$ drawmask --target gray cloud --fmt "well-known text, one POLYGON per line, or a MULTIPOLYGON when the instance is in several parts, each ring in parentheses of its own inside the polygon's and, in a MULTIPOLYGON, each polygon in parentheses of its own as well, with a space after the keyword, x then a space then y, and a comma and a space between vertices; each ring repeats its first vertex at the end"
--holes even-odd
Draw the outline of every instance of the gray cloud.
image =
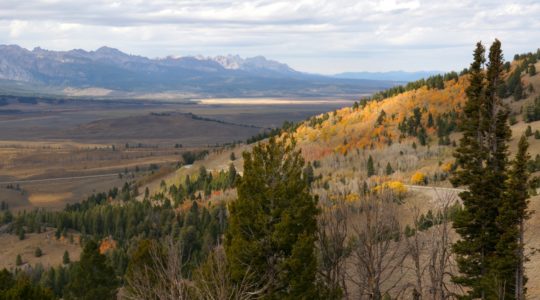
POLYGON ((496 37, 502 40, 507 57, 519 52, 532 51, 540 46, 533 42, 540 40, 540 4, 536 1, 488 1, 397 0, 365 1, 343 0, 306 0, 288 1, 274 0, 236 1, 214 0, 203 1, 153 0, 88 1, 84 0, 2 0, 0 4, 0 41, 30 48, 38 46, 56 50, 65 50, 75 48, 94 49, 104 45, 115 47, 127 52, 153 57, 172 55, 212 55, 232 53, 245 56, 262 55, 283 61, 300 70, 325 73, 360 70, 441 70, 460 69, 468 65, 474 44, 478 39, 488 43, 496 37))

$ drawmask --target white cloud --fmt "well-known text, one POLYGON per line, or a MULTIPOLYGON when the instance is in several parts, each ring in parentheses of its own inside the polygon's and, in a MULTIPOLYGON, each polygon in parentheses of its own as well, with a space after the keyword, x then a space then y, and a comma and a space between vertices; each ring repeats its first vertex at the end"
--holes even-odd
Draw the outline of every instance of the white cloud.
POLYGON ((0 40, 30 48, 37 46, 57 50, 76 48, 94 49, 103 45, 116 47, 126 52, 154 57, 172 55, 200 54, 209 55, 236 53, 244 56, 263 55, 286 62, 299 70, 328 73, 343 71, 404 69, 409 70, 431 69, 442 70, 459 69, 468 65, 474 44, 478 39, 488 43, 495 37, 500 38, 508 58, 516 52, 533 51, 539 46, 533 42, 540 40, 540 3, 531 0, 513 1, 466 0, 462 1, 430 0, 300 0, 296 1, 272 0, 155 0, 151 1, 137 0, 69 0, 2 0, 0 4, 0 40))

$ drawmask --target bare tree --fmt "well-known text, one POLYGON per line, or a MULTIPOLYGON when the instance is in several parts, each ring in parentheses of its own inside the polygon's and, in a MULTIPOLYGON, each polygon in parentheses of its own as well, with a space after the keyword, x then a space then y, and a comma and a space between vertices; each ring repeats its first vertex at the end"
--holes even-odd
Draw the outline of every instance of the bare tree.
POLYGON ((352 269, 348 274, 348 278, 356 288, 358 299, 382 299, 383 296, 392 292, 399 294, 404 290, 400 285, 405 273, 403 263, 406 257, 406 252, 402 243, 401 231, 397 216, 395 198, 391 190, 382 190, 377 193, 366 196, 355 209, 354 221, 351 226, 353 231, 352 248, 352 269))
POLYGON ((317 248, 318 248, 320 258, 319 269, 319 275, 327 287, 332 291, 341 291, 344 298, 349 298, 346 282, 346 261, 350 254, 350 248, 348 245, 348 221, 349 209, 341 196, 338 200, 324 207, 319 219, 317 248))
POLYGON ((412 262, 412 269, 414 274, 415 282, 410 284, 413 288, 412 295, 414 299, 423 299, 424 283, 424 277, 426 270, 428 267, 424 259, 423 255, 426 249, 426 235, 421 231, 420 224, 420 210, 416 206, 412 208, 414 218, 414 222, 412 227, 411 232, 405 232, 406 244, 407 253, 412 262))
POLYGON ((437 192, 437 197, 440 209, 436 226, 431 231, 431 235, 428 255, 429 255, 428 265, 429 283, 429 289, 430 299, 448 299, 453 297, 456 286, 451 284, 451 278, 455 271, 455 267, 452 252, 452 225, 450 219, 453 207, 458 201, 455 192, 437 192))
POLYGON ((135 271, 131 276, 126 277, 126 293, 122 296, 127 299, 148 299, 173 300, 191 299, 190 295, 190 291, 192 284, 188 279, 183 276, 183 270, 185 265, 182 259, 182 247, 178 243, 174 243, 171 237, 164 242, 162 246, 158 243, 153 243, 150 247, 149 251, 150 255, 150 264, 142 266, 135 271))
POLYGON ((252 273, 248 270, 240 282, 234 282, 231 278, 229 270, 229 266, 224 249, 220 245, 212 250, 208 257, 207 261, 195 272, 194 281, 197 298, 208 300, 239 300, 260 299, 267 287, 257 288, 260 284, 252 279, 252 273))

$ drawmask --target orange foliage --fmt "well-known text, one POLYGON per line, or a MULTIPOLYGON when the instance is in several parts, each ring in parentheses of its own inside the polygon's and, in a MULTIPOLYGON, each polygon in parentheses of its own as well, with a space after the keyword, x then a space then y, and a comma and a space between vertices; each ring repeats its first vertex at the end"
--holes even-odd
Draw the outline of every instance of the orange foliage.
MULTIPOLYGON (((372 145, 376 148, 385 147, 390 138, 394 142, 398 142, 399 132, 398 125, 406 117, 410 116, 414 108, 418 107, 426 110, 422 117, 422 122, 426 128, 429 135, 436 135, 436 129, 427 127, 427 114, 431 113, 433 118, 455 109, 459 113, 465 101, 465 90, 468 84, 466 77, 462 76, 456 81, 449 81, 445 83, 445 88, 441 90, 424 87, 385 99, 381 101, 369 101, 363 109, 354 110, 348 107, 336 111, 336 116, 329 112, 329 117, 320 124, 313 127, 309 126, 309 122, 305 122, 299 126, 294 135, 308 160, 318 159, 333 152, 344 154, 357 148, 364 148, 372 145), (387 116, 380 126, 376 126, 376 120, 383 109, 387 116), (347 143, 343 143, 346 139, 347 143)), ((322 114, 316 118, 323 118, 322 114)))
POLYGON ((117 242, 110 237, 101 241, 99 248, 100 255, 105 253, 109 250, 114 249, 117 247, 117 242))
POLYGON ((411 182, 414 184, 424 184, 426 179, 426 175, 423 173, 418 171, 416 172, 415 172, 411 178, 411 182))

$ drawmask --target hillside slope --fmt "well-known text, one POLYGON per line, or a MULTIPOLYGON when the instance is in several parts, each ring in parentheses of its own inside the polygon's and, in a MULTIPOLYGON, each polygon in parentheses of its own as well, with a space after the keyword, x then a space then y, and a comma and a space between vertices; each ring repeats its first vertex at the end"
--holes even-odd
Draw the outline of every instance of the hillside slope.
MULTIPOLYGON (((362 202, 366 189, 377 191, 382 185, 397 192, 396 206, 398 223, 405 228, 416 225, 419 216, 438 213, 445 201, 458 201, 456 197, 460 190, 443 188, 451 186, 448 179, 453 167, 453 153, 460 137, 459 131, 460 117, 466 99, 467 77, 465 73, 460 76, 434 85, 422 85, 400 91, 388 97, 369 101, 361 101, 353 106, 315 116, 301 123, 291 131, 308 164, 304 172, 313 179, 312 192, 318 196, 319 204, 325 212, 330 211, 342 201, 353 204, 362 202)), ((516 73, 525 90, 517 99, 513 93, 505 92, 504 102, 511 108, 513 138, 510 144, 511 153, 515 151, 517 141, 522 134, 529 132, 530 153, 534 160, 529 167, 537 175, 540 170, 540 99, 540 75, 530 73, 522 68, 523 58, 508 64, 508 71, 505 76, 509 86, 516 73), (532 106, 536 101, 538 108, 532 106)), ((243 145, 232 149, 226 149, 210 154, 206 159, 180 169, 168 176, 161 182, 157 180, 143 186, 149 188, 156 200, 175 199, 173 191, 186 189, 184 182, 195 182, 209 171, 213 178, 222 178, 232 162, 240 174, 243 163, 237 152, 249 151, 249 146, 243 145), (236 160, 231 159, 231 152, 235 152, 236 160)), ((540 267, 540 261, 535 258, 536 249, 540 248, 539 220, 534 216, 529 221, 527 235, 527 253, 533 258, 526 264, 530 299, 540 298, 540 280, 536 280, 540 267)), ((190 198, 203 205, 236 199, 235 189, 218 189, 206 191, 199 190, 190 198)), ((533 196, 529 207, 534 210, 540 206, 539 196, 533 196)), ((402 281, 404 289, 412 277, 402 281)), ((403 266, 413 268, 406 261, 403 266)), ((540 68, 540 63, 535 62, 535 67, 540 68)))

